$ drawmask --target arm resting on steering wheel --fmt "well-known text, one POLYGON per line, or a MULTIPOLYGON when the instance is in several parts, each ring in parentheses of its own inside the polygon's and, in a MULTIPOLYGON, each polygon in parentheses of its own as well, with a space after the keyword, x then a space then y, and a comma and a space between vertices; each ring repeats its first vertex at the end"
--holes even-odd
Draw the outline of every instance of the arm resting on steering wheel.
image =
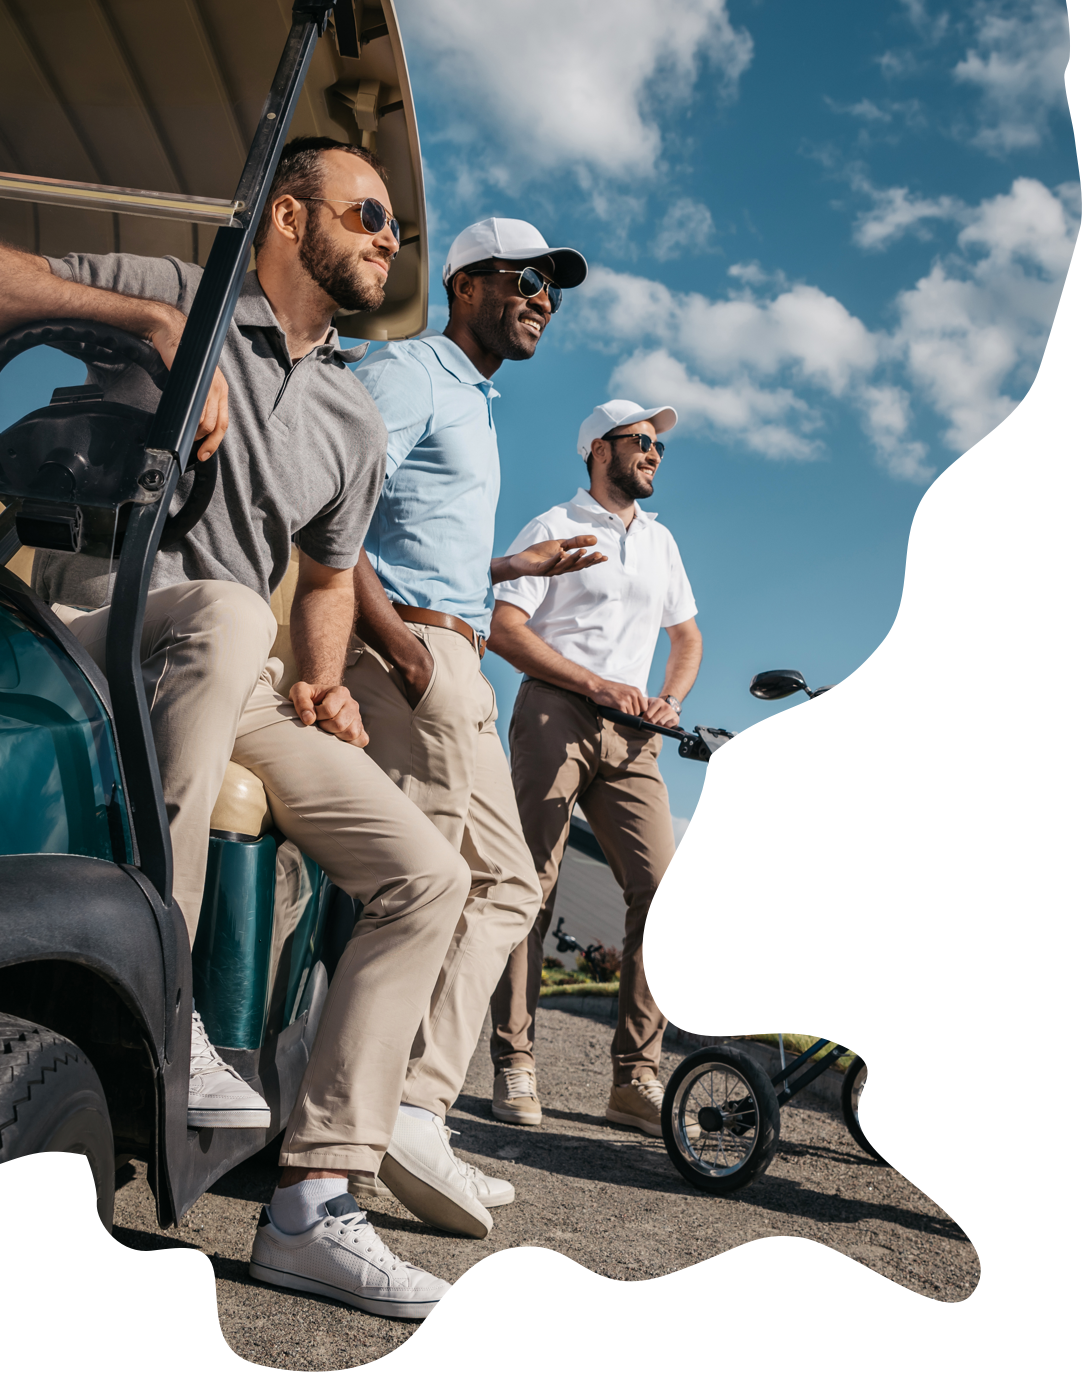
MULTIPOLYGON (((175 307, 160 301, 142 299, 75 282, 54 274, 44 258, 0 244, 0 335, 27 323, 48 319, 92 319, 151 342, 167 366, 171 366, 186 323, 186 316, 175 307)), ((217 450, 228 426, 228 386, 218 369, 203 411, 196 438, 206 440, 199 446, 198 459, 205 460, 217 450)))

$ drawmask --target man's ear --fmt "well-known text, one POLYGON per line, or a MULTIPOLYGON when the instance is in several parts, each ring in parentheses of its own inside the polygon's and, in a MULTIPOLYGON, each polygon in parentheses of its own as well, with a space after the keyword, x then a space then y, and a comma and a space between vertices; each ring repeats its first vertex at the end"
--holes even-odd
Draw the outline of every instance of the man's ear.
POLYGON ((453 275, 451 282, 452 293, 454 297, 467 303, 472 303, 475 297, 478 279, 461 270, 453 275))
POLYGON ((610 445, 603 439, 597 438, 592 441, 591 448, 592 459, 595 464, 601 463, 603 467, 608 465, 610 454, 610 445))
POLYGON ((288 242, 298 244, 303 236, 306 219, 307 207, 291 195, 287 194, 276 198, 271 207, 271 230, 278 233, 288 242))

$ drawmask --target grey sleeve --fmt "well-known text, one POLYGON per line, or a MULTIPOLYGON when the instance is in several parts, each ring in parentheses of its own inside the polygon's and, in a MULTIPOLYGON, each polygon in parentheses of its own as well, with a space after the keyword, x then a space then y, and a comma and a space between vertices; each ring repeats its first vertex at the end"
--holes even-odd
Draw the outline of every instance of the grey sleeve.
POLYGON ((53 274, 84 285, 138 298, 159 301, 188 312, 201 271, 172 257, 156 258, 125 254, 88 254, 72 253, 63 258, 44 257, 53 274))

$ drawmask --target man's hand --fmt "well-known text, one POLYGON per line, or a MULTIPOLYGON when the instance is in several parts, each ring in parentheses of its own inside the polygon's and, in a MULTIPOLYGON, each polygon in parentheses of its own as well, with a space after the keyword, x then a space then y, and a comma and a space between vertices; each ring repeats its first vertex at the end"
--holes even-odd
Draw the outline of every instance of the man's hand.
POLYGON ((396 664, 402 678, 405 697, 412 710, 417 708, 428 687, 435 669, 435 664, 427 647, 415 636, 411 634, 417 646, 417 651, 411 653, 411 662, 396 664))
POLYGON ((345 686, 320 687, 303 681, 294 684, 290 691, 290 698, 302 723, 307 726, 314 724, 343 741, 363 748, 369 743, 369 737, 363 726, 358 705, 345 686))
MULTIPOLYGON (((228 428, 228 386, 219 368, 216 368, 196 433, 196 440, 204 439, 196 454, 199 461, 204 461, 216 452, 228 428)), ((167 367, 171 369, 187 321, 182 312, 164 304, 158 307, 161 312, 161 322, 150 331, 148 337, 167 367)))
POLYGON ((588 694, 596 704, 609 707, 633 715, 643 715, 648 705, 648 698, 636 688, 626 684, 600 679, 596 685, 588 694))
POLYGON ((643 713, 644 718, 652 723, 672 728, 680 728, 680 718, 676 711, 661 697, 648 698, 647 706, 643 713))
POLYGON ((557 576, 587 568, 608 560, 602 553, 585 554, 584 550, 596 544, 598 540, 592 534, 570 538, 546 540, 533 545, 515 554, 493 559, 491 563, 491 579, 494 584, 525 576, 557 576))

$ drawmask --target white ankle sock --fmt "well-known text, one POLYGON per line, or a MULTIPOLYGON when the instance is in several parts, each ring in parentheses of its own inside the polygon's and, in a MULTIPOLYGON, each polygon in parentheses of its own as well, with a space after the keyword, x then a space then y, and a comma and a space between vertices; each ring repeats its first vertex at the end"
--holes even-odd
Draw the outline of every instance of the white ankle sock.
POLYGON ((426 1109, 407 1104, 399 1104, 399 1112, 415 1117, 419 1119, 435 1121, 442 1124, 441 1118, 434 1113, 426 1109))
POLYGON ((324 1203, 347 1192, 348 1178, 320 1178, 304 1180, 287 1188, 276 1187, 270 1203, 270 1213, 272 1222, 277 1229, 288 1234, 299 1234, 310 1228, 327 1215, 324 1203))

